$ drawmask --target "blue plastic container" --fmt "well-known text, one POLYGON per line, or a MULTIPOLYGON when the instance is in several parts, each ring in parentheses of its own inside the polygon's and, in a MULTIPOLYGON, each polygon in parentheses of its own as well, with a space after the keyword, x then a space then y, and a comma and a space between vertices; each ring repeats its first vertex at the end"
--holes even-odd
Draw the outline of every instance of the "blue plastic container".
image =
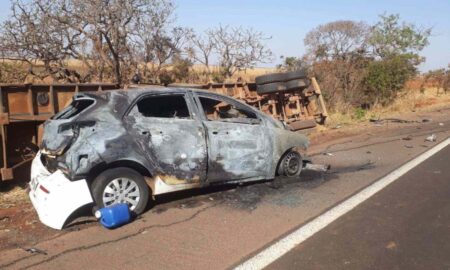
POLYGON ((124 203, 120 203, 108 207, 102 208, 96 211, 95 215, 99 220, 102 225, 107 228, 110 229, 116 228, 123 225, 127 223, 131 220, 131 214, 128 205, 124 203))

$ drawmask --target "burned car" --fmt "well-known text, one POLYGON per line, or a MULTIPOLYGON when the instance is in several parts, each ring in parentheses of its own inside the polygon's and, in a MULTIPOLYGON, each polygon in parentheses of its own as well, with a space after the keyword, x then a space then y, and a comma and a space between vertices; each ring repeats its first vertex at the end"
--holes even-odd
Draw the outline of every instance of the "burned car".
POLYGON ((94 94, 76 94, 69 106, 44 123, 44 133, 40 150, 32 164, 30 188, 30 198, 44 224, 60 230, 68 218, 74 211, 82 206, 93 203, 98 207, 110 206, 117 203, 127 203, 131 211, 138 215, 145 210, 149 197, 170 192, 219 184, 272 179, 277 175, 298 177, 304 165, 303 152, 308 146, 308 140, 304 135, 292 132, 282 123, 241 102, 227 96, 200 90, 159 88, 107 91, 94 94))

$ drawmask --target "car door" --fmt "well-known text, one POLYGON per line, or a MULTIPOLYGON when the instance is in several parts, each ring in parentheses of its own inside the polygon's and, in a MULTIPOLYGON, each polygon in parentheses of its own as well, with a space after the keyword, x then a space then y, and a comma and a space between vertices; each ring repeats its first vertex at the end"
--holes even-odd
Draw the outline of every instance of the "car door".
POLYGON ((244 179, 251 179, 253 180, 265 178, 271 161, 272 146, 264 123, 252 109, 232 99, 217 95, 196 93, 196 101, 202 106, 202 111, 203 123, 206 129, 208 145, 208 165, 207 180, 211 183, 221 181, 230 181, 244 179))
POLYGON ((193 111, 194 106, 192 106, 191 97, 184 93, 175 94, 172 93, 168 94, 147 95, 140 98, 132 108, 126 117, 129 124, 138 141, 145 149, 148 159, 158 166, 160 171, 159 175, 166 183, 171 184, 193 183, 205 180, 206 176, 207 157, 205 132, 202 124, 193 111))

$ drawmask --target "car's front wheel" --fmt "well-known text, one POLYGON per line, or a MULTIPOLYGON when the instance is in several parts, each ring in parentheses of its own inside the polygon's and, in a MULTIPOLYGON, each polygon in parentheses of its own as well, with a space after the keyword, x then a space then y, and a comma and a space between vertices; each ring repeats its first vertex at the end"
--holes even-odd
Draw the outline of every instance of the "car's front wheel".
POLYGON ((144 212, 148 202, 149 196, 149 189, 142 175, 134 170, 127 168, 116 168, 112 169, 106 170, 97 176, 94 180, 91 187, 92 195, 97 207, 100 208, 111 206, 118 203, 126 203, 134 214, 138 215, 144 212))
POLYGON ((298 177, 300 174, 303 167, 303 160, 301 156, 298 152, 294 151, 290 151, 283 157, 279 165, 278 172, 279 175, 283 175, 289 177, 298 177))

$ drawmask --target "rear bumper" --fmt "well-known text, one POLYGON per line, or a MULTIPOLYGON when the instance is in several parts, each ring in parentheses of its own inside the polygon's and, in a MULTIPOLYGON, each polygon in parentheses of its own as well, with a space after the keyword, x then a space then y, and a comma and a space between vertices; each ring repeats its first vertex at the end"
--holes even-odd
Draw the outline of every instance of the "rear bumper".
POLYGON ((74 181, 70 181, 59 169, 53 173, 48 172, 41 162, 40 153, 38 153, 32 163, 30 187, 29 197, 42 223, 54 229, 62 229, 65 223, 71 214, 78 209, 83 206, 93 202, 89 188, 85 179, 74 181))

